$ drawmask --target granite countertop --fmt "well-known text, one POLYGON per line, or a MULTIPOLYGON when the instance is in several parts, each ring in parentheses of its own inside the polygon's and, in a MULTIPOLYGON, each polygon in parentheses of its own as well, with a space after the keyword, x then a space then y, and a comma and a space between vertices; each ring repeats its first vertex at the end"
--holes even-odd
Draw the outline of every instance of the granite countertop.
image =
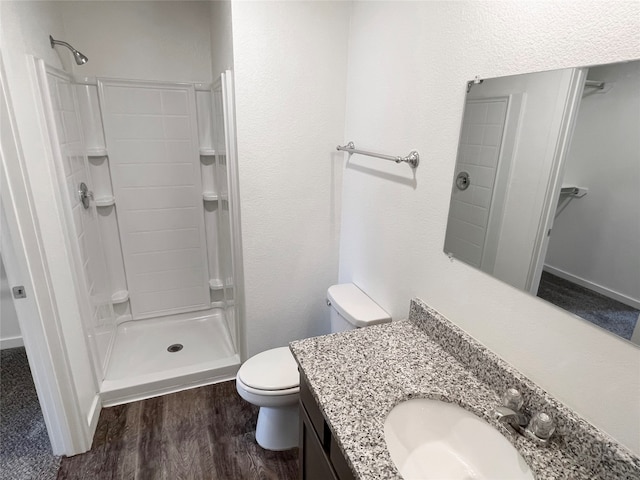
POLYGON ((311 391, 356 477, 360 479, 402 479, 391 459, 384 438, 384 420, 394 406, 410 398, 435 398, 459 404, 495 426, 520 452, 538 480, 553 479, 640 478, 640 460, 550 397, 507 364, 419 300, 414 298, 408 320, 292 342, 290 348, 308 380, 311 391), (492 411, 499 403, 503 385, 519 388, 534 409, 548 411, 556 420, 559 432, 549 446, 541 447, 521 435, 512 432, 493 419, 492 411), (567 430, 578 431, 576 442, 565 442, 562 432, 567 430))

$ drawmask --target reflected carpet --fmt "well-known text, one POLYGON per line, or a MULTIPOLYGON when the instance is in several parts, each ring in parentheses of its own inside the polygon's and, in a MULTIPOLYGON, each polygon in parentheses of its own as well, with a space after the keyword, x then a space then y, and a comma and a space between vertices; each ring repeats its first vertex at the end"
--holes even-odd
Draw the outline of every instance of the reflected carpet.
POLYGON ((0 351, 0 480, 44 480, 56 478, 60 463, 60 458, 53 455, 40 406, 24 348, 13 348, 0 351))

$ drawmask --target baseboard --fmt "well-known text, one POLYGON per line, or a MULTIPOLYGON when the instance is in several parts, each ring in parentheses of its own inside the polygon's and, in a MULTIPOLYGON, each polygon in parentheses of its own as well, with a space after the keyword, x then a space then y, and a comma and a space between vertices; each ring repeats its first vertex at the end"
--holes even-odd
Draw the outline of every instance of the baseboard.
POLYGON ((99 394, 96 394, 94 398, 87 417, 87 421, 90 434, 90 437, 93 438, 95 433, 101 410, 102 406, 101 398, 99 394))
POLYGON ((23 347, 24 343, 22 336, 15 336, 13 337, 0 338, 0 350, 8 349, 12 348, 23 347))
POLYGON ((640 317, 639 315, 638 321, 635 328, 633 333, 630 339, 630 341, 636 345, 640 345, 640 317))
POLYGON ((633 308, 640 310, 640 300, 637 300, 615 291, 572 274, 545 264, 543 270, 551 274, 601 294, 609 298, 620 302, 633 308))

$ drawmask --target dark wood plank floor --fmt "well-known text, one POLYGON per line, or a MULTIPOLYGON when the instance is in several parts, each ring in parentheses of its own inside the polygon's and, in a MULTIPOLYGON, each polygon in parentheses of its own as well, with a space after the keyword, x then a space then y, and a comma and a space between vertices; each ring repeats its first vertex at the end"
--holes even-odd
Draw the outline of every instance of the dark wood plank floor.
POLYGON ((142 480, 241 480, 246 479, 293 480, 298 478, 298 449, 275 453, 263 449, 255 443, 255 428, 258 409, 241 399, 236 391, 234 381, 208 386, 102 410, 91 450, 87 453, 63 459, 58 475, 58 480, 74 479, 91 480, 113 479, 142 480))

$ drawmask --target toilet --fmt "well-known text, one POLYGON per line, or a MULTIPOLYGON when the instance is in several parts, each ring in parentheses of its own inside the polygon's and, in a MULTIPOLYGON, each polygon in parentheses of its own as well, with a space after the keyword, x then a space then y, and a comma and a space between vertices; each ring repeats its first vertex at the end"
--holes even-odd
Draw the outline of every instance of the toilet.
MULTIPOLYGON (((256 441, 264 449, 278 451, 298 447, 298 427, 299 375, 296 362, 288 347, 279 347, 262 352, 248 359, 240 368, 236 377, 236 388, 240 396, 248 402, 260 407, 256 429, 256 441)), ((332 285, 327 292, 327 304, 330 308, 331 333, 349 330, 392 321, 390 315, 377 304, 353 283, 332 285)))

